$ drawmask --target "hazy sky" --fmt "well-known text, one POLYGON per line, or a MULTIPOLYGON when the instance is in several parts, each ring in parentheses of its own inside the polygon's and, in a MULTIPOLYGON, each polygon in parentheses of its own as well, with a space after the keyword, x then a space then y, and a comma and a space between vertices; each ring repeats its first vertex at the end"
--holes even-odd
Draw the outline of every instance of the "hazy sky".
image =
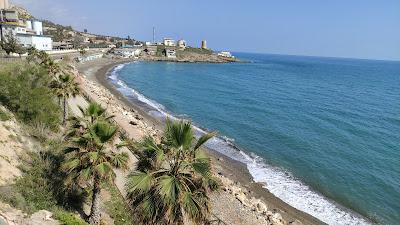
POLYGON ((93 33, 115 35, 125 37, 129 35, 133 38, 140 40, 152 40, 152 26, 157 28, 157 38, 170 37, 177 39, 184 38, 190 45, 199 46, 201 40, 205 38, 212 49, 247 52, 325 56, 400 60, 400 0, 200 0, 146 0, 140 1, 132 0, 9 0, 23 6, 31 11, 36 17, 48 19, 66 25, 70 25, 79 30, 86 28, 93 33))

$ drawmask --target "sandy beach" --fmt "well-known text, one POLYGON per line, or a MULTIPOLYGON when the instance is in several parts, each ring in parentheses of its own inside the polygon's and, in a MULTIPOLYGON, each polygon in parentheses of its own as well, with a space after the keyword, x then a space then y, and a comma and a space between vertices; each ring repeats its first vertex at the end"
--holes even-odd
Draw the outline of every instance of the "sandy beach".
MULTIPOLYGON (((212 160, 214 173, 220 178, 223 185, 222 190, 211 197, 213 204, 213 214, 227 224, 324 224, 324 223, 309 215, 292 207, 273 195, 260 184, 254 182, 245 165, 216 152, 205 149, 212 160)), ((129 137, 136 140, 149 135, 160 138, 165 124, 147 114, 143 107, 129 100, 116 90, 114 86, 106 79, 114 67, 120 64, 130 62, 126 60, 98 59, 98 60, 77 64, 76 67, 79 71, 82 88, 89 97, 107 107, 108 111, 114 115, 116 121, 129 137)))

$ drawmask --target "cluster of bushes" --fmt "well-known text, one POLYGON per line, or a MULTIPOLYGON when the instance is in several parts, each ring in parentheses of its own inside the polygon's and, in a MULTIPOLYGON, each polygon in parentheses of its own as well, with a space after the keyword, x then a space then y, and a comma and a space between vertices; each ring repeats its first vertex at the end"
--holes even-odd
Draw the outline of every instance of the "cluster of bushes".
POLYGON ((197 48, 196 48, 189 47, 185 48, 184 52, 193 53, 202 54, 209 55, 213 54, 213 51, 209 49, 197 48))
MULTIPOLYGON (((40 137, 41 143, 34 152, 28 152, 22 156, 20 169, 23 173, 22 177, 17 178, 13 184, 0 187, 0 200, 9 204, 14 207, 19 209, 26 213, 31 214, 41 210, 48 210, 54 212, 54 218, 60 221, 61 224, 70 225, 78 224, 87 225, 85 221, 71 212, 77 210, 81 210, 82 204, 87 194, 86 192, 80 189, 72 189, 65 187, 64 182, 66 176, 59 168, 64 158, 64 141, 51 139, 56 132, 59 132, 59 128, 62 122, 62 108, 58 101, 59 97, 51 86, 54 81, 55 76, 49 72, 51 68, 55 67, 55 64, 47 54, 43 53, 40 61, 35 55, 31 57, 31 61, 22 61, 18 63, 12 63, 1 68, 0 73, 0 104, 9 109, 21 123, 27 126, 28 133, 35 137, 40 137)), ((10 115, 0 109, 0 120, 8 120, 10 115)))
POLYGON ((68 225, 78 224, 87 225, 85 221, 69 212, 69 210, 79 210, 85 197, 85 193, 68 190, 63 188, 62 179, 63 175, 59 172, 58 167, 62 160, 61 147, 61 143, 54 143, 49 145, 55 149, 47 150, 38 153, 34 152, 29 152, 24 159, 21 168, 25 175, 17 179, 15 183, 8 186, 4 186, 0 187, 0 200, 8 203, 14 207, 20 209, 26 213, 31 214, 40 210, 48 210, 54 212, 54 218, 58 220, 63 224, 68 225))
MULTIPOLYGON (((46 53, 33 51, 26 61, 5 66, 0 69, 0 103, 10 110, 21 123, 27 125, 28 133, 33 136, 39 138, 40 144, 34 152, 28 152, 21 160, 20 170, 23 172, 23 176, 16 179, 14 184, 0 187, 0 200, 5 202, 29 214, 42 210, 48 210, 54 213, 54 218, 66 225, 88 224, 73 212, 77 211, 84 215, 82 208, 84 201, 94 193, 90 187, 80 186, 72 180, 68 181, 70 173, 62 169, 67 157, 66 152, 67 146, 72 144, 71 140, 65 139, 65 133, 60 131, 60 127, 64 123, 67 109, 65 102, 69 97, 78 93, 78 87, 69 71, 60 64, 53 61, 46 53)), ((118 225, 132 224, 131 215, 126 207, 123 199, 112 184, 107 185, 107 189, 113 196, 113 200, 105 203, 108 212, 118 225)), ((8 115, 0 110, 0 120, 8 120, 8 115)))
POLYGON ((30 214, 43 209, 52 211, 63 224, 70 225, 87 223, 70 212, 75 211, 82 212, 82 207, 85 200, 91 201, 90 215, 86 219, 92 224, 99 224, 101 220, 101 189, 106 189, 112 196, 112 200, 105 202, 109 215, 114 218, 115 225, 133 224, 133 220, 140 224, 184 224, 186 220, 196 224, 207 224, 211 207, 209 193, 218 190, 219 184, 211 172, 210 159, 200 150, 202 145, 214 136, 214 133, 206 134, 195 141, 191 123, 186 121, 168 122, 161 144, 150 136, 139 143, 127 140, 115 146, 114 141, 119 135, 117 126, 113 123, 112 119, 99 104, 92 102, 86 109, 80 108, 82 117, 71 117, 66 124, 67 99, 79 92, 73 76, 66 72, 46 54, 42 52, 32 52, 29 62, 14 64, 0 71, 0 102, 12 111, 20 121, 37 129, 36 131, 47 129, 51 132, 57 132, 62 123, 68 129, 59 140, 44 135, 41 144, 40 151, 29 153, 20 168, 24 175, 16 180, 11 186, 0 187, 0 199, 30 214), (117 151, 121 147, 128 147, 138 158, 138 168, 128 176, 126 187, 128 202, 124 200, 114 186, 115 168, 128 169, 129 155, 125 152, 117 151), (56 103, 63 100, 63 106, 56 103))
POLYGON ((26 124, 33 126, 38 126, 48 128, 54 131, 58 129, 61 119, 61 109, 57 103, 56 96, 49 87, 50 78, 47 71, 40 66, 34 65, 27 63, 19 63, 15 64, 11 64, 4 68, 0 72, 0 103, 5 106, 14 113, 17 118, 26 124))

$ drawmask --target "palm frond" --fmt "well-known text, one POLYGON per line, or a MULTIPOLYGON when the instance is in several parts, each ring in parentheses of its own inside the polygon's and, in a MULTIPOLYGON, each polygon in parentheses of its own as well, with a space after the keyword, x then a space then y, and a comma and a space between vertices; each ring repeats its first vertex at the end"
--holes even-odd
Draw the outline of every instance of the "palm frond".
POLYGON ((211 176, 211 166, 209 158, 197 158, 193 163, 192 161, 191 165, 195 173, 199 174, 204 177, 208 177, 211 176))
POLYGON ((63 172, 70 173, 74 170, 78 168, 80 164, 80 160, 75 158, 65 162, 61 165, 61 169, 63 172))
POLYGON ((94 169, 97 175, 101 178, 108 180, 112 179, 115 175, 112 169, 112 166, 107 162, 102 162, 94 167, 94 169))
POLYGON ((159 177, 157 183, 157 189, 158 193, 166 206, 168 204, 173 204, 177 201, 182 188, 178 179, 175 177, 167 175, 166 175, 159 177))
POLYGON ((117 154, 113 153, 111 158, 112 164, 115 168, 127 169, 128 164, 129 156, 128 154, 124 152, 125 153, 119 153, 117 154))
POLYGON ((199 138, 199 139, 196 144, 194 148, 195 152, 198 149, 205 143, 209 140, 217 135, 217 133, 213 132, 211 133, 209 133, 205 134, 199 138))
POLYGON ((101 143, 106 143, 112 140, 117 132, 118 128, 115 126, 107 122, 103 121, 97 121, 92 128, 94 133, 93 133, 95 138, 98 138, 101 143))
POLYGON ((194 139, 191 126, 191 123, 187 121, 172 122, 169 120, 167 120, 167 124, 165 133, 166 139, 169 145, 172 147, 177 148, 175 149, 181 148, 185 150, 189 149, 191 147, 193 139, 194 139))
POLYGON ((128 181, 126 185, 126 189, 129 194, 134 195, 139 194, 143 194, 149 192, 152 186, 153 180, 154 178, 151 173, 147 172, 135 171, 128 176, 128 181))

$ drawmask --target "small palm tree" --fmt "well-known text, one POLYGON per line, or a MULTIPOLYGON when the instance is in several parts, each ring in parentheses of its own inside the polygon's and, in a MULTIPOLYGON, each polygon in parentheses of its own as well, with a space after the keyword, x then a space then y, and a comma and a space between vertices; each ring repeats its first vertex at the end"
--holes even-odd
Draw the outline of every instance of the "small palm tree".
POLYGON ((82 57, 86 55, 87 53, 86 49, 84 47, 80 47, 82 48, 79 48, 79 52, 82 57))
POLYGON ((189 122, 180 121, 175 123, 168 122, 164 137, 164 143, 157 145, 152 138, 146 138, 141 145, 142 150, 137 154, 139 161, 138 166, 138 170, 131 173, 128 178, 127 187, 128 198, 134 209, 139 212, 137 214, 141 223, 150 224, 183 224, 190 221, 196 224, 202 224, 206 222, 208 218, 210 210, 210 205, 208 195, 210 191, 214 191, 218 188, 218 184, 211 174, 211 170, 210 159, 200 152, 200 147, 216 134, 207 134, 203 136, 195 143, 191 125, 189 122))
POLYGON ((60 73, 61 73, 61 69, 60 65, 53 60, 45 51, 39 51, 33 47, 28 50, 28 54, 29 54, 27 58, 28 62, 33 62, 38 64, 42 66, 48 71, 50 75, 55 76, 60 73))
POLYGON ((99 104, 95 102, 90 102, 87 108, 83 108, 79 106, 78 107, 80 111, 82 116, 78 117, 74 116, 69 118, 71 122, 71 128, 67 133, 67 137, 71 137, 78 136, 82 135, 88 128, 96 122, 99 121, 106 121, 111 122, 111 120, 114 116, 113 115, 109 116, 106 113, 106 109, 105 109, 99 104))
POLYGON ((62 100, 63 116, 63 125, 67 124, 66 123, 67 117, 67 101, 71 96, 74 97, 80 93, 80 89, 78 84, 74 81, 75 77, 69 74, 61 74, 56 79, 51 82, 50 87, 52 88, 59 99, 60 105, 62 100))
POLYGON ((114 168, 121 168, 126 169, 129 156, 125 153, 117 153, 107 150, 117 133, 117 127, 105 121, 97 121, 88 128, 86 133, 72 140, 72 146, 67 149, 65 159, 61 167, 62 171, 68 174, 67 180, 66 184, 72 184, 76 183, 82 187, 92 187, 92 203, 89 218, 89 224, 99 224, 101 219, 100 208, 100 200, 101 182, 112 182, 115 177, 114 168))
POLYGON ((106 113, 106 109, 104 108, 99 104, 95 102, 90 102, 87 108, 85 109, 84 109, 81 107, 79 107, 80 110, 83 116, 83 118, 86 118, 87 122, 92 123, 96 122, 96 120, 101 119, 107 120, 107 121, 114 117, 113 115, 111 116, 107 116, 106 113))
POLYGON ((49 74, 50 75, 54 77, 63 72, 59 64, 50 58, 49 59, 45 64, 45 67, 47 70, 49 74))

